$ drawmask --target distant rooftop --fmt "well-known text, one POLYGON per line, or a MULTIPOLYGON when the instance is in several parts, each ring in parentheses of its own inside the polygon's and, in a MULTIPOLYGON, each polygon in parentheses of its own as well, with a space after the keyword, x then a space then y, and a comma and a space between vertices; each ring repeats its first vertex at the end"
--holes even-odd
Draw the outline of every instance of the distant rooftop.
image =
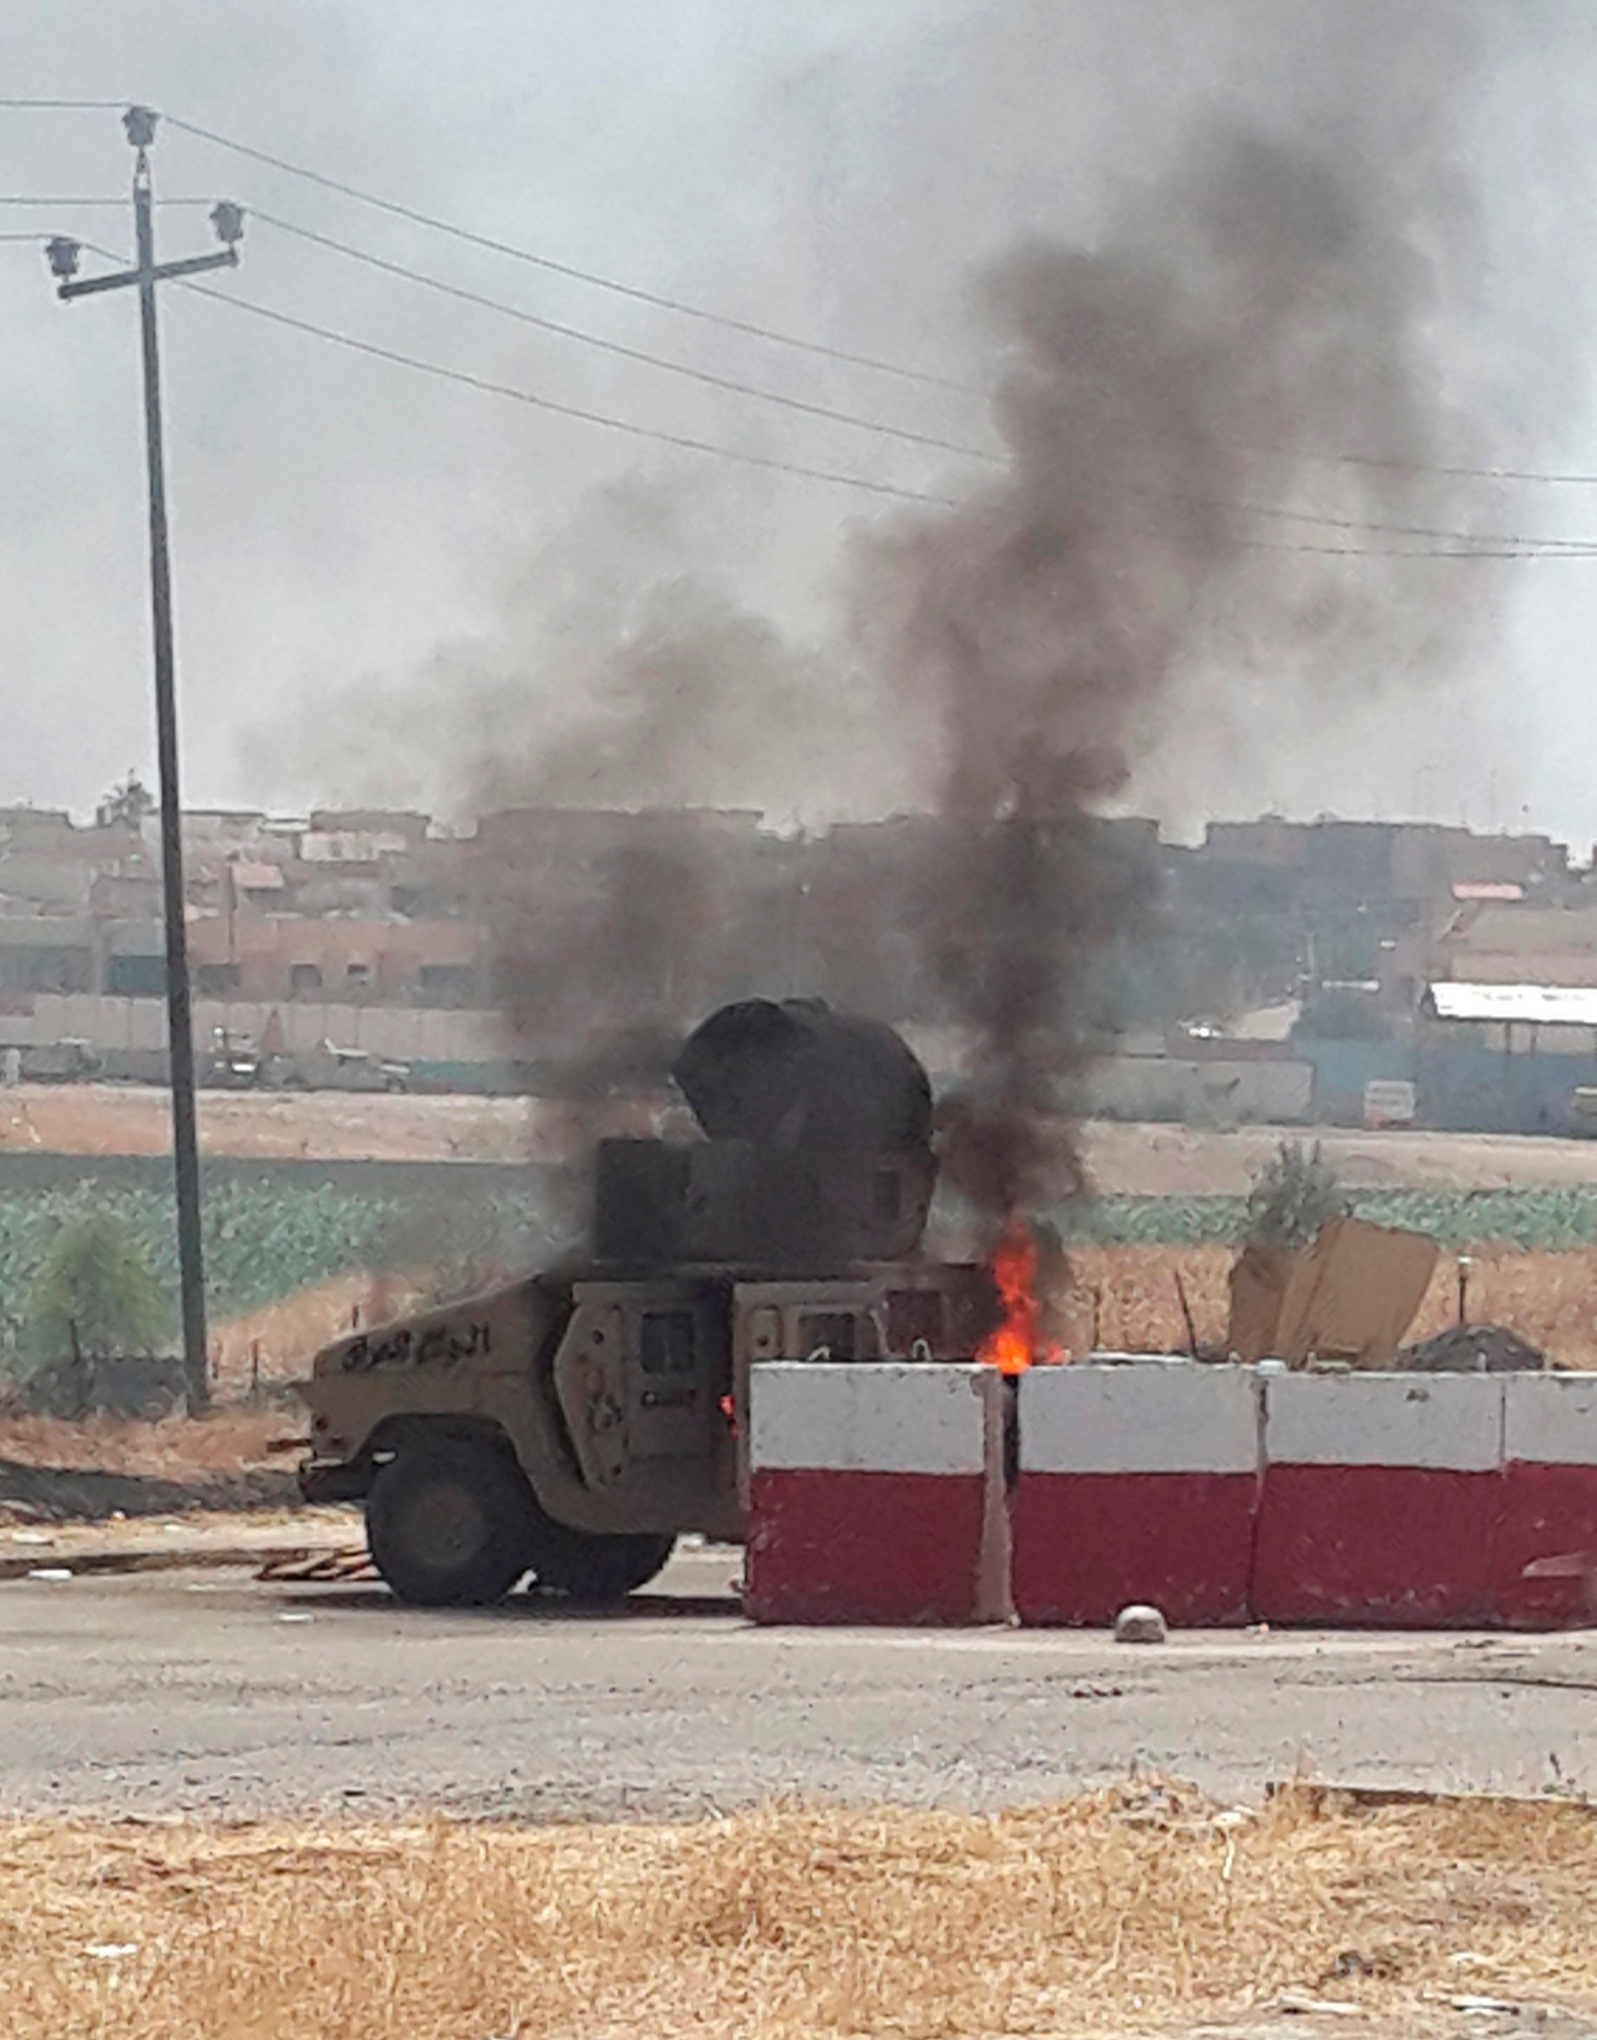
POLYGON ((1505 984, 1438 981, 1429 986, 1428 999, 1438 1018, 1446 1020, 1597 1027, 1597 987, 1564 987, 1527 984, 1505 984))
POLYGON ((1451 888, 1452 897, 1458 901, 1518 902, 1525 898, 1525 889, 1521 884, 1510 882, 1478 881, 1456 881, 1451 888))

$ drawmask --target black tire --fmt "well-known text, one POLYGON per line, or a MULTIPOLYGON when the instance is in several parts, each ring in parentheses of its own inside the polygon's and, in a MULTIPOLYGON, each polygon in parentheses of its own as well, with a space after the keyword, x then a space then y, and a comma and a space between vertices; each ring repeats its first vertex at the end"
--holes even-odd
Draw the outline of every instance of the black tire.
POLYGON ((399 1599, 421 1606, 486 1605, 501 1600, 529 1569, 535 1506, 523 1475, 507 1454, 489 1445, 448 1437, 402 1446, 395 1458, 378 1469, 366 1502, 368 1546, 377 1570, 399 1599))
POLYGON ((558 1523, 538 1510, 532 1534, 531 1567, 538 1586, 588 1604, 617 1603, 655 1577, 666 1565, 674 1548, 675 1536, 650 1534, 612 1535, 583 1532, 558 1523))

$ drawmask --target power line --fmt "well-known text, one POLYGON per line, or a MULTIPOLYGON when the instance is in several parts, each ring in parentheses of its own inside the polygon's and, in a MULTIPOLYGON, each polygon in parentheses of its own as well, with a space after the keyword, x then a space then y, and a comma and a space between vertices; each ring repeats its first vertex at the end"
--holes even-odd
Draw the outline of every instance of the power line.
MULTIPOLYGON (((962 507, 958 499, 742 451, 713 442, 650 428, 410 355, 321 325, 275 308, 191 283, 184 286, 195 294, 365 355, 473 389, 648 440, 810 480, 818 480, 897 500, 950 509, 962 507)), ((1507 541, 1493 548, 1468 543, 1468 534, 1458 534, 1466 542, 1454 547, 1400 548, 1277 542, 1259 539, 1234 540, 1240 549, 1328 557, 1419 559, 1510 560, 1541 558, 1585 558, 1597 556, 1597 542, 1560 541, 1557 549, 1544 551, 1507 541)), ((1170 534, 1125 528, 1105 534, 1162 543, 1170 534)))
POLYGON ((1406 524, 1374 519, 1335 516, 1244 500, 1230 502, 1153 489, 1129 483, 1123 485, 1129 493, 1230 514, 1241 514, 1349 532, 1373 532, 1393 536, 1426 538, 1484 547, 1528 548, 1538 553, 1573 549, 1581 552, 1597 546, 1597 540, 1541 535, 1467 531, 1456 528, 1406 524))
MULTIPOLYGON (((170 114, 162 114, 170 126, 218 146, 409 221, 495 252, 659 308, 739 331, 758 338, 916 382, 978 396, 986 393, 962 381, 832 346, 727 315, 592 272, 450 222, 293 163, 170 114)), ((1314 462, 1355 465, 1451 478, 1597 486, 1597 473, 1571 473, 1423 462, 1382 456, 1274 448, 1285 457, 1314 462)))
POLYGON ((962 382, 876 357, 843 349, 729 315, 591 271, 475 231, 296 164, 170 114, 161 115, 170 127, 229 151, 426 228, 632 300, 790 348, 919 383, 971 394, 982 394, 962 382))
MULTIPOLYGON (((426 288, 637 362, 678 374, 715 388, 777 404, 804 414, 856 427, 999 467, 1009 465, 1005 455, 792 397, 687 365, 520 308, 251 207, 251 217, 271 228, 426 288)), ((1472 533, 1455 529, 1393 523, 1375 519, 1345 518, 1246 501, 1237 503, 1209 502, 1207 508, 1333 529, 1517 547, 1563 548, 1583 541, 1492 533, 1472 533)), ((1201 500, 1148 490, 1134 492, 1192 502, 1201 500)))
MULTIPOLYGON (((274 229, 386 273, 570 339, 727 391, 768 401, 804 414, 842 423, 1000 467, 1009 465, 1006 456, 771 391, 698 369, 536 314, 251 207, 250 217, 274 229)), ((1337 517, 1268 504, 1206 500, 1128 485, 1133 493, 1210 508, 1221 512, 1299 523, 1327 529, 1449 541, 1476 549, 1489 546, 1559 550, 1583 547, 1587 541, 1395 523, 1378 519, 1337 517)))
POLYGON ((903 488, 853 475, 743 451, 714 442, 645 426, 430 361, 320 325, 274 308, 198 285, 184 285, 196 295, 313 336, 361 354, 549 412, 683 450, 704 453, 757 468, 838 485, 879 496, 947 508, 958 507, 957 499, 903 488))
MULTIPOLYGON (((0 195, 0 206, 18 208, 126 208, 128 200, 125 194, 117 197, 73 197, 18 195, 0 195)), ((214 203, 213 198, 177 196, 155 199, 156 206, 207 206, 214 203)))
POLYGON ((1398 548, 1322 545, 1242 539, 1231 541, 1244 549, 1336 557, 1502 561, 1549 559, 1578 560, 1597 558, 1597 543, 1563 542, 1553 549, 1470 546, 1414 548, 1398 548))
MULTIPOLYGON (((628 298, 788 347, 915 382, 977 396, 984 392, 959 380, 833 346, 725 314, 590 271, 448 221, 297 164, 167 112, 161 116, 169 126, 218 147, 437 232, 628 298)), ((1597 486, 1597 472, 1553 471, 1426 462, 1351 452, 1330 452, 1299 448, 1257 449, 1304 462, 1356 466, 1449 478, 1550 485, 1597 486)), ((126 101, 0 98, 0 109, 124 110, 126 101)), ((208 201, 175 200, 168 203, 204 203, 208 201)))
MULTIPOLYGON (((179 286, 200 296, 363 355, 535 408, 683 450, 698 452, 768 471, 820 481, 895 500, 948 509, 963 507, 958 499, 731 448, 718 443, 648 427, 418 357, 332 329, 275 308, 186 281, 179 286)), ((1224 511, 1309 518, 1334 525, 1459 540, 1458 544, 1418 548, 1321 544, 1238 538, 1231 541, 1238 549, 1317 557, 1497 561, 1597 558, 1597 539, 1522 539, 1504 535, 1482 535, 1396 526, 1382 527, 1245 504, 1227 505, 1197 499, 1166 497, 1224 511)), ((1172 534, 1125 527, 1083 527, 1105 535, 1163 544, 1172 534)), ((90 241, 82 244, 107 261, 120 262, 125 258, 90 241)))
POLYGON ((282 219, 251 206, 250 218, 278 231, 339 254, 383 272, 514 319, 547 332, 728 392, 758 399, 809 416, 855 427, 935 450, 1000 466, 1007 465, 1004 455, 758 386, 670 359, 515 306, 282 219))
POLYGON ((1501 467, 1481 467, 1405 461, 1397 458, 1347 453, 1332 453, 1293 448, 1257 449, 1304 462, 1356 466, 1458 479, 1471 479, 1556 485, 1597 486, 1597 473, 1531 470, 1501 467))
POLYGON ((105 100, 7 97, 0 99, 0 110, 67 110, 122 111, 129 105, 125 99, 105 100))

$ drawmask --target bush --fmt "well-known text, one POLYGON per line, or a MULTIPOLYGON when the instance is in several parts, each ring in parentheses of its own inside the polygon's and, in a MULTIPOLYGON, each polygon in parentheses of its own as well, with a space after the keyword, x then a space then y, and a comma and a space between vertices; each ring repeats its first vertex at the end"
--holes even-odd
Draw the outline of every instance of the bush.
POLYGON ((1327 1222, 1348 1214, 1349 1206, 1333 1165, 1324 1158, 1319 1142, 1307 1150, 1297 1141, 1283 1141, 1272 1159, 1256 1177, 1247 1198, 1245 1238, 1249 1244, 1272 1248, 1298 1249, 1312 1243, 1327 1222))
POLYGON ((171 1318, 162 1290, 132 1226, 112 1212, 88 1210, 64 1221, 46 1252, 29 1292, 22 1337, 23 1354, 37 1364, 63 1358, 75 1349, 94 1357, 149 1355, 170 1342, 171 1318))

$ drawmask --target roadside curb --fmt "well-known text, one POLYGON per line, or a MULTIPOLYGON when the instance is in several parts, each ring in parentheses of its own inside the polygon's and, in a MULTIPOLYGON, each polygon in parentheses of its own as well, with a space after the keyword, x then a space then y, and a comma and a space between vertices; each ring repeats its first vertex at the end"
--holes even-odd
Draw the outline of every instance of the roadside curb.
POLYGON ((41 1573, 67 1573, 73 1576, 104 1575, 196 1569, 259 1568, 316 1560, 338 1548, 288 1544, 244 1546, 149 1547, 115 1551, 51 1552, 40 1549, 26 1556, 0 1557, 0 1583, 28 1578, 41 1573))

